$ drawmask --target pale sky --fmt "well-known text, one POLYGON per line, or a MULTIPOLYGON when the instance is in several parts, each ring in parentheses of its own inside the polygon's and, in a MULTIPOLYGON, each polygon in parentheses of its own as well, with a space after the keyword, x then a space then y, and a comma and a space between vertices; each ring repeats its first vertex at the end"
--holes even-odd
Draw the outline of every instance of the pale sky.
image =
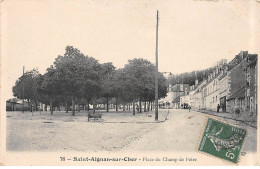
POLYGON ((156 10, 160 10, 159 33, 159 71, 177 73, 203 69, 212 66, 219 60, 224 58, 230 60, 242 50, 247 50, 251 53, 259 54, 260 30, 260 3, 253 0, 238 0, 234 1, 228 0, 220 0, 216 2, 208 0, 134 0, 108 1, 102 0, 98 1, 92 0, 17 0, 5 0, 1 5, 1 76, 2 92, 6 99, 12 97, 12 87, 18 77, 22 75, 22 69, 24 65, 27 71, 37 67, 41 73, 45 72, 46 68, 50 66, 58 55, 64 55, 66 45, 72 45, 85 54, 96 58, 100 63, 111 62, 119 69, 130 59, 141 57, 155 63, 155 38, 156 10))

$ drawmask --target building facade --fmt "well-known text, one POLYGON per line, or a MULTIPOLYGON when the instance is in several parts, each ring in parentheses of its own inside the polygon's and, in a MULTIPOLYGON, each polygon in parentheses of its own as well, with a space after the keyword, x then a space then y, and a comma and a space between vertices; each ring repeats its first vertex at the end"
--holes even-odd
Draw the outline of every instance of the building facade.
POLYGON ((252 116, 253 114, 257 115, 257 55, 250 55, 246 60, 248 64, 245 70, 246 81, 245 96, 245 102, 246 110, 250 112, 252 116))
POLYGON ((25 111, 29 111, 29 103, 26 101, 24 101, 24 105, 23 106, 22 100, 12 99, 10 99, 6 101, 6 111, 20 111, 24 110, 25 111))
POLYGON ((217 107, 220 103, 220 83, 219 78, 221 75, 221 67, 224 65, 218 64, 218 66, 208 75, 206 85, 203 85, 203 90, 202 88, 203 93, 202 95, 203 105, 203 109, 215 111, 217 111, 217 107))
POLYGON ((226 102, 228 94, 228 81, 229 79, 227 75, 228 67, 226 63, 225 66, 224 64, 220 71, 220 74, 218 78, 219 82, 219 89, 220 109, 222 112, 226 112, 227 107, 226 102))
POLYGON ((226 101, 227 112, 233 112, 237 109, 244 111, 246 110, 245 103, 245 89, 246 81, 245 74, 246 76, 245 70, 247 66, 247 57, 249 57, 248 52, 246 51, 242 51, 237 55, 236 55, 234 59, 230 62, 229 61, 228 68, 227 76, 228 80, 228 86, 227 103, 226 101))
POLYGON ((189 89, 189 85, 187 84, 176 84, 172 86, 171 83, 168 88, 168 92, 166 97, 162 99, 159 100, 159 106, 162 108, 173 108, 177 109, 181 107, 180 102, 180 96, 184 95, 189 89))
POLYGON ((193 95, 194 95, 193 97, 195 100, 195 108, 193 109, 199 110, 203 109, 203 102, 204 104, 203 99, 204 101, 203 96, 203 86, 208 82, 205 80, 201 81, 203 82, 198 83, 198 81, 196 82, 195 83, 196 86, 194 87, 196 87, 193 95))
POLYGON ((253 116, 253 114, 257 115, 257 73, 258 69, 257 65, 258 55, 256 54, 250 54, 246 51, 242 51, 237 55, 235 56, 233 60, 228 63, 226 59, 221 60, 207 76, 199 83, 196 79, 195 85, 186 87, 190 89, 186 93, 179 84, 172 87, 172 92, 173 108, 185 108, 190 107, 195 110, 206 110, 232 113, 238 109, 244 112, 250 112, 253 116))

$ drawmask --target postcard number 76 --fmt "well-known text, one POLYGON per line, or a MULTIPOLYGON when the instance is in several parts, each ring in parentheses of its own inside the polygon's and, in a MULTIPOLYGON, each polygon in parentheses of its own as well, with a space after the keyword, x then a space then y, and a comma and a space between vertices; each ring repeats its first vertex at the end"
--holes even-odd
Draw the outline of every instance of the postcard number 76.
POLYGON ((61 162, 62 161, 65 161, 65 157, 60 157, 61 162))

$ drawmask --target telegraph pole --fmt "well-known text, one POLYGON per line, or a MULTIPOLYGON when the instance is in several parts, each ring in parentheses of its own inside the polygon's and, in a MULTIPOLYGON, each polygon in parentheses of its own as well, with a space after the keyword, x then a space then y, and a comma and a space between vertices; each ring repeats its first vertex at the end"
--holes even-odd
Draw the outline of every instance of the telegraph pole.
POLYGON ((158 121, 158 26, 159 16, 159 12, 157 9, 157 15, 156 30, 156 66, 155 81, 155 121, 158 121))
MULTIPOLYGON (((23 79, 23 81, 22 81, 22 97, 23 99, 22 99, 23 109, 22 109, 22 113, 24 113, 24 79, 23 79)), ((26 68, 23 66, 23 76, 24 76, 24 69, 26 68)), ((23 78, 25 78, 23 77, 23 78)))

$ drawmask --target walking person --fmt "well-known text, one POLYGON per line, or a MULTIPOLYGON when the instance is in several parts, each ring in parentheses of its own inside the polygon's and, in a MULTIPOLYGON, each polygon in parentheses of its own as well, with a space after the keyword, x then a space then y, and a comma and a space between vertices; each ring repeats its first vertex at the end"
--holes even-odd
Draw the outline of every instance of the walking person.
POLYGON ((137 103, 136 108, 138 115, 140 112, 139 111, 139 107, 137 103))
POLYGON ((218 103, 217 108, 217 113, 219 113, 220 105, 218 103))

